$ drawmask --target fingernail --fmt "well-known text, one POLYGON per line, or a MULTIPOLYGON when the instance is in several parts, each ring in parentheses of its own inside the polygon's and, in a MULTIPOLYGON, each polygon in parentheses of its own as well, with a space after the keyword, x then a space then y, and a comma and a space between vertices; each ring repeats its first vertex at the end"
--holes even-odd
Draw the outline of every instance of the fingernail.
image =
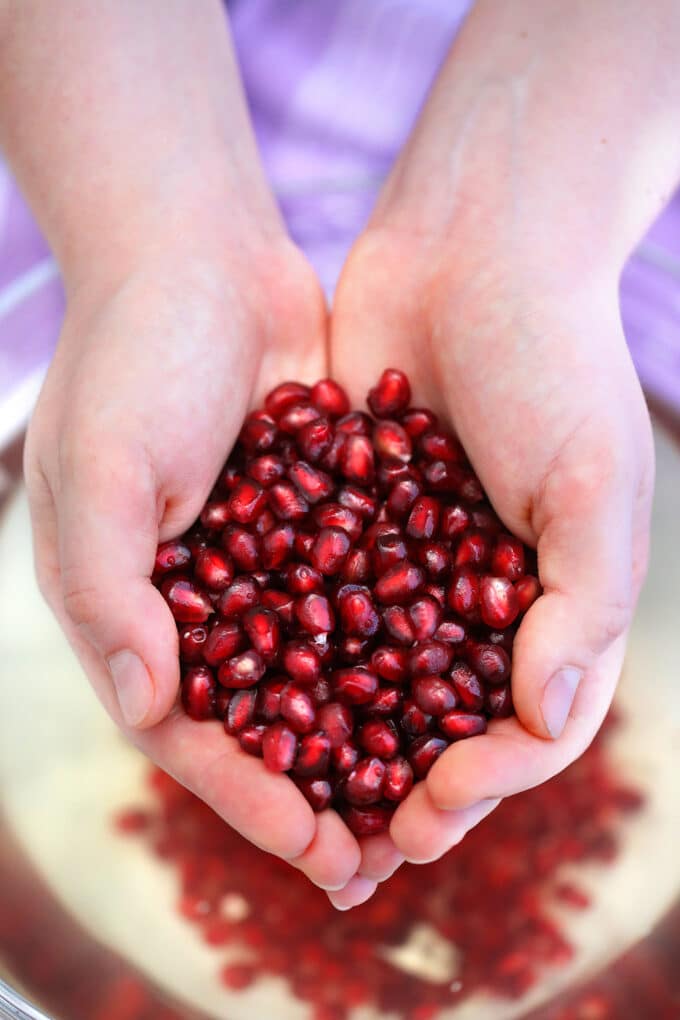
POLYGON ((541 712, 547 729, 553 739, 559 738, 564 730, 582 676, 581 671, 573 667, 564 667, 555 673, 550 679, 546 685, 541 703, 541 712))
POLYGON ((151 707, 153 694, 149 673, 139 656, 128 650, 122 650, 111 656, 108 662, 123 717, 128 726, 138 726, 146 717, 151 707))

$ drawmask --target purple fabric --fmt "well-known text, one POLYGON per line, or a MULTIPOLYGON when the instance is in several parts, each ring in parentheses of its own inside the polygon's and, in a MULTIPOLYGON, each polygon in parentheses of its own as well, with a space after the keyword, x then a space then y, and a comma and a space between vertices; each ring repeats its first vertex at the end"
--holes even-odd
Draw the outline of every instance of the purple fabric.
MULTIPOLYGON (((316 0, 233 0, 227 6, 264 165, 291 232, 315 266, 329 297, 352 241, 364 225, 393 160, 406 139, 439 66, 471 4, 471 0, 344 0, 332 3, 316 0)), ((7 415, 22 416, 28 409, 16 392, 34 393, 25 381, 37 376, 52 354, 63 313, 63 296, 49 253, 11 176, 0 163, 0 447, 6 435, 7 415)), ((634 254, 623 275, 620 294, 623 322, 640 377, 649 393, 680 410, 680 192, 634 254)))

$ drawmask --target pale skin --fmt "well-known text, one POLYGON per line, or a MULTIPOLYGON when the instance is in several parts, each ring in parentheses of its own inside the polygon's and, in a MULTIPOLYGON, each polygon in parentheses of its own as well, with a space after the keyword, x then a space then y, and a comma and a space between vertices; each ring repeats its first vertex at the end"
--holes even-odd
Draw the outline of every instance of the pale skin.
POLYGON ((200 19, 189 0, 140 5, 132 0, 75 0, 56 6, 44 0, 7 0, 0 4, 0 138, 62 267, 69 305, 60 343, 28 435, 26 464, 39 582, 106 708, 135 744, 194 791, 250 840, 303 870, 342 910, 363 901, 405 860, 434 860, 456 843, 504 797, 542 782, 574 760, 592 741, 614 693, 634 605, 645 573, 654 467, 649 419, 618 321, 617 285, 623 262, 680 178, 680 77, 672 70, 680 42, 680 9, 674 0, 654 0, 641 18, 634 2, 522 0, 509 5, 480 0, 466 22, 341 278, 330 319, 312 269, 287 237, 258 160, 221 4, 203 0, 200 19), (457 430, 496 509, 510 529, 537 547, 544 594, 529 612, 517 637, 512 685, 517 717, 494 725, 487 735, 451 747, 398 810, 387 835, 357 841, 333 811, 316 816, 287 777, 272 775, 225 737, 220 724, 195 724, 177 709, 177 631, 165 603, 148 580, 157 542, 182 532, 195 518, 249 408, 282 378, 337 377, 358 403, 386 364, 408 371, 418 402, 432 406, 457 430))

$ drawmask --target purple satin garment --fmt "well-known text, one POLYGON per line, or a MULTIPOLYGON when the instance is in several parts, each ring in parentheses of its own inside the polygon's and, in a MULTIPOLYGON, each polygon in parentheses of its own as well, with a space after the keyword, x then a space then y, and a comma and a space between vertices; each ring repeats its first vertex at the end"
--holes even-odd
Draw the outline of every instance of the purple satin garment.
MULTIPOLYGON (((471 4, 467 0, 291 0, 232 0, 228 7, 245 87, 265 167, 293 237, 312 260, 329 297, 350 245, 367 220, 378 191, 415 120, 429 88, 471 4)), ((55 344, 65 306, 57 269, 8 170, 0 164, 0 445, 25 422, 55 344)), ((643 385, 651 396, 680 412, 680 196, 679 192, 628 262, 621 283, 621 309, 626 335, 643 385)))

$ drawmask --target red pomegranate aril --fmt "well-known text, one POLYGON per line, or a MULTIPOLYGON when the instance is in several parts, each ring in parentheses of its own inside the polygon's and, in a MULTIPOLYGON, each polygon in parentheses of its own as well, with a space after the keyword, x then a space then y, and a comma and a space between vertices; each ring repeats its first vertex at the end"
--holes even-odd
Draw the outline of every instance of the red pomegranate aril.
POLYGON ((357 705, 368 704, 376 694, 378 687, 378 678, 376 674, 362 667, 354 667, 339 670, 335 673, 334 684, 336 697, 343 703, 357 705))
POLYGON ((274 610, 261 607, 257 607, 248 611, 243 618, 243 625, 253 647, 263 660, 265 664, 271 664, 276 658, 279 650, 281 629, 278 616, 274 610))
POLYGON ((215 717, 215 702, 216 684, 212 671, 205 666, 196 666, 188 669, 183 678, 181 691, 182 703, 187 714, 194 720, 203 720, 215 717))
POLYGON ((468 634, 466 627, 459 621, 450 619, 442 621, 436 631, 434 637, 438 641, 454 645, 461 645, 467 640, 468 634))
POLYGON ((338 598, 338 605, 342 629, 346 635, 364 638, 372 637, 377 631, 380 625, 380 619, 368 590, 359 589, 352 591, 344 591, 338 598))
POLYGON ((280 696, 280 715, 297 734, 310 733, 316 726, 316 711, 312 698, 308 692, 295 684, 289 683, 283 689, 280 696))
POLYGON ((413 505, 406 526, 406 532, 409 537, 419 540, 430 540, 436 534, 439 522, 440 510, 440 505, 437 499, 427 496, 419 496, 413 505))
POLYGON ((383 791, 383 797, 387 800, 394 802, 400 802, 404 800, 412 788, 414 779, 413 770, 407 759, 402 756, 397 756, 386 763, 385 781, 383 791))
POLYGON ((457 440, 449 434, 437 429, 432 429, 421 434, 418 445, 420 453, 427 459, 433 461, 440 460, 458 462, 464 461, 464 455, 461 447, 457 440))
POLYGON ((306 447, 301 447, 304 451, 307 460, 314 463, 319 463, 320 467, 332 474, 336 473, 338 469, 340 453, 346 438, 345 434, 337 431, 332 437, 330 444, 323 454, 317 460, 306 447))
POLYGON ((349 434, 339 451, 339 466, 342 473, 349 481, 362 485, 371 485, 375 475, 374 452, 372 442, 368 436, 349 434))
POLYGON ((326 378, 319 381, 312 387, 310 398, 319 411, 331 418, 338 418, 348 413, 350 409, 349 399, 344 389, 334 380, 326 378))
POLYGON ((333 793, 331 785, 326 779, 310 777, 312 778, 297 777, 295 780, 297 786, 314 811, 318 813, 329 807, 331 802, 333 793))
POLYGON ((408 610, 414 630, 415 638, 419 642, 426 641, 434 636, 442 617, 442 608, 437 600, 428 595, 422 595, 411 603, 408 610))
POLYGON ((331 702, 320 707, 317 714, 317 722, 320 729, 328 736, 331 748, 337 748, 347 741, 352 734, 354 721, 352 713, 348 707, 337 702, 331 702))
POLYGON ((495 575, 505 577, 512 581, 517 581, 523 576, 525 567, 524 547, 521 540, 506 534, 501 534, 496 539, 491 558, 491 569, 495 575))
POLYGON ((330 497, 335 490, 335 483, 329 474, 314 467, 304 460, 299 460, 288 469, 288 477, 296 486, 307 501, 311 504, 315 504, 330 497))
POLYGON ((332 748, 331 753, 331 759, 334 771, 338 777, 345 777, 349 775, 356 766, 361 757, 361 753, 359 749, 353 741, 348 740, 337 747, 332 748))
POLYGON ((289 435, 293 435, 300 431, 305 426, 319 418, 320 414, 317 408, 307 401, 305 401, 291 405, 285 409, 278 419, 278 425, 281 430, 289 435))
POLYGON ((390 808, 376 805, 361 808, 355 807, 348 807, 342 811, 342 817, 351 832, 357 836, 372 836, 386 831, 389 827, 393 812, 390 808))
MULTIPOLYGON (((460 477, 457 488, 458 493, 462 498, 470 503, 478 503, 484 500, 484 491, 478 478, 472 471, 463 471, 460 477)), ((477 528, 481 527, 479 515, 475 511, 473 514, 473 522, 477 528)))
POLYGON ((295 617, 295 600, 291 594, 272 589, 267 589, 262 592, 261 603, 264 607, 275 611, 283 623, 290 627, 295 617))
POLYGON ((398 422, 388 420, 378 421, 373 430, 373 444, 379 457, 383 458, 392 458, 407 463, 412 457, 412 444, 409 435, 398 422))
POLYGON ((404 699, 402 716, 400 721, 401 727, 406 734, 411 737, 418 737, 427 733, 432 723, 432 716, 423 712, 418 706, 412 698, 404 699))
POLYGON ((412 696, 417 706, 427 715, 438 717, 456 708, 458 704, 458 699, 454 688, 440 676, 415 676, 411 684, 412 696))
POLYGON ((262 752, 265 766, 272 772, 286 772, 292 768, 297 754, 298 742, 293 730, 283 722, 277 722, 268 727, 263 739, 262 752))
POLYGON ((309 386, 296 382, 284 382, 271 391, 265 399, 265 408, 267 413, 276 420, 290 406, 307 400, 310 395, 309 386))
POLYGON ((259 515, 252 526, 257 537, 261 537, 265 535, 274 528, 277 522, 276 518, 268 508, 265 508, 259 515))
POLYGON ((454 572, 448 594, 448 605, 455 613, 466 618, 471 618, 478 611, 480 588, 480 578, 471 567, 463 566, 457 568, 454 572))
POLYGON ((221 542, 223 547, 240 570, 245 572, 257 570, 260 564, 260 540, 258 536, 254 535, 243 527, 235 525, 229 525, 222 534, 221 542))
MULTIPOLYGON (((184 537, 184 542, 190 551, 192 557, 196 557, 201 550, 210 546, 212 543, 214 536, 206 532, 201 527, 199 522, 184 537)), ((154 583, 158 583, 158 577, 154 571, 153 577, 154 583)))
POLYGON ((366 584, 372 576, 372 563, 370 551, 364 549, 354 548, 349 552, 342 569, 341 574, 342 581, 362 585, 366 584))
POLYGON ((337 496, 337 500, 340 505, 352 511, 363 519, 369 521, 374 519, 377 509, 377 502, 376 498, 360 488, 349 485, 345 485, 338 490, 337 496))
POLYGON ((409 561, 403 561, 388 569, 379 579, 375 586, 375 593, 380 602, 388 605, 397 604, 403 604, 411 600, 421 589, 425 582, 425 575, 422 569, 409 561))
POLYGON ((439 542, 424 542, 419 545, 416 557, 419 563, 425 570, 428 576, 435 580, 441 579, 447 576, 451 569, 452 561, 452 557, 450 552, 445 545, 439 542))
POLYGON ((439 726, 443 733, 452 741, 458 740, 485 733, 487 729, 487 721, 484 715, 458 710, 448 712, 439 719, 439 726))
POLYGON ((362 411, 351 411, 336 421, 336 429, 338 433, 344 436, 353 435, 362 435, 368 437, 372 435, 373 423, 370 417, 362 411))
POLYGON ((462 535, 470 525, 471 518, 469 512, 459 503, 455 503, 444 507, 441 514, 439 531, 441 536, 446 539, 455 539, 462 535))
POLYGON ((261 595, 261 588, 251 577, 239 576, 232 583, 220 596, 218 607, 221 614, 226 617, 241 617, 251 608, 259 604, 261 595))
POLYGON ((303 519, 309 511, 309 504, 294 486, 288 482, 280 482, 275 484, 268 490, 270 507, 275 516, 284 521, 298 521, 303 519))
POLYGON ((264 488, 267 488, 284 477, 286 471, 286 467, 281 458, 274 454, 267 453, 250 461, 247 467, 248 475, 264 488))
POLYGON ((380 577, 391 567, 407 559, 408 551, 406 544, 402 536, 397 533, 387 533, 377 535, 372 552, 372 563, 375 574, 380 577))
POLYGON ((482 708, 484 704, 484 692, 479 678, 473 671, 468 664, 458 660, 453 665, 448 677, 464 709, 475 711, 482 708))
POLYGON ((261 538, 261 561, 265 570, 280 570, 289 560, 293 552, 295 539, 295 530, 290 523, 278 523, 261 538))
POLYGON ((208 665, 216 667, 242 650, 245 643, 244 632, 237 621, 218 621, 213 625, 208 634, 203 650, 203 656, 208 665))
POLYGON ((422 485, 415 479, 411 477, 405 477, 394 482, 390 489, 386 505, 391 517, 402 518, 409 513, 415 502, 422 492, 422 485))
POLYGON ((320 571, 309 565, 296 563, 287 566, 284 572, 285 583, 289 592, 294 595, 302 595, 317 591, 323 591, 323 576, 320 571))
POLYGON ((511 581, 504 577, 496 577, 485 575, 480 579, 479 607, 483 622, 490 628, 503 629, 511 625, 519 614, 519 606, 516 593, 511 581))
POLYGON ((367 402, 372 413, 379 418, 387 418, 399 415, 406 411, 410 402, 411 392, 409 381, 405 374, 399 370, 389 368, 383 372, 376 386, 369 391, 367 402))
POLYGON ((253 722, 258 692, 254 688, 235 690, 229 702, 224 722, 225 731, 231 735, 237 735, 240 731, 253 722))
POLYGON ((310 557, 313 565, 322 575, 333 576, 340 572, 344 564, 350 549, 350 536, 340 527, 327 527, 321 529, 312 547, 310 557))
POLYGON ((492 688, 486 692, 484 705, 486 713, 490 716, 496 718, 506 718, 513 714, 513 705, 510 684, 507 683, 500 686, 492 688))
POLYGON ((324 777, 328 770, 330 755, 330 741, 327 735, 319 730, 301 738, 294 767, 295 775, 305 777, 324 777))
POLYGON ((453 657, 453 649, 447 643, 431 640, 420 642, 409 654, 408 667, 412 676, 442 674, 450 667, 453 657))
POLYGON ((209 617, 215 611, 207 593, 200 588, 190 580, 185 578, 167 578, 161 585, 161 591, 175 619, 182 623, 204 623, 209 617))
POLYGON ((541 594, 542 588, 538 579, 532 575, 527 575, 515 583, 515 591, 520 614, 526 612, 541 594))
POLYGON ((425 734, 414 740, 408 749, 407 756, 416 777, 420 779, 425 777, 434 763, 448 746, 447 741, 439 737, 429 734, 425 734))
POLYGON ((241 747, 245 752, 253 756, 262 757, 262 751, 263 740, 267 727, 265 724, 260 723, 248 725, 238 732, 238 740, 241 747))
POLYGON ((252 414, 247 417, 239 435, 239 441, 249 454, 263 453, 272 449, 276 441, 277 435, 277 427, 272 417, 266 416, 260 416, 252 414))
POLYGON ((373 651, 370 662, 371 668, 378 676, 392 683, 402 683, 406 680, 408 673, 408 652, 405 648, 382 645, 373 651))
POLYGON ((376 803, 381 799, 385 778, 385 763, 377 757, 369 757, 361 760, 347 777, 344 786, 344 796, 349 803, 356 806, 362 806, 376 803))
POLYGON ((231 521, 230 505, 230 501, 208 501, 202 511, 200 517, 200 521, 203 527, 209 531, 220 531, 231 521))
POLYGON ((399 736, 395 724, 389 719, 377 718, 366 721, 359 729, 357 735, 357 740, 362 749, 370 755, 375 756, 385 761, 398 753, 400 744, 399 736))
POLYGON ((287 677, 282 678, 273 678, 265 680, 258 689, 256 708, 257 716, 265 722, 274 722, 280 715, 280 709, 281 695, 283 690, 287 684, 287 677))
POLYGON ((283 665, 285 670, 296 683, 304 685, 311 685, 319 679, 321 672, 321 659, 317 650, 309 642, 295 641, 286 645, 283 652, 283 665))
POLYGON ((299 597, 295 604, 295 611, 298 622, 305 632, 313 635, 333 632, 335 624, 334 614, 327 597, 316 592, 299 597))
POLYGON ((412 439, 418 439, 423 433, 437 429, 438 422, 436 415, 428 409, 418 408, 408 408, 400 418, 401 424, 412 439))
POLYGON ((178 540, 172 540, 161 544, 157 549, 154 567, 154 577, 161 576, 175 570, 179 570, 185 567, 191 562, 192 556, 191 550, 185 543, 178 540))
POLYGON ((449 461, 436 460, 425 463, 423 470, 424 481, 429 489, 437 493, 460 493, 460 488, 465 478, 464 474, 459 466, 449 461))
POLYGON ((234 692, 226 689, 220 685, 218 685, 215 696, 215 713, 218 719, 224 720, 228 710, 229 705, 233 696, 234 692))
POLYGON ((465 655, 469 664, 475 673, 488 683, 496 686, 508 680, 510 676, 511 664, 510 659, 504 648, 496 644, 469 641, 467 646, 465 655))
POLYGON ((358 637, 349 636, 342 638, 337 646, 336 658, 338 663, 350 665, 362 664, 366 659, 370 640, 358 637))
POLYGON ((397 687, 391 686, 382 686, 378 691, 368 707, 372 715, 381 716, 396 716, 399 711, 404 699, 402 690, 397 687))
POLYGON ((252 523, 266 507, 267 498, 266 493, 260 484, 251 478, 243 478, 232 491, 229 500, 229 511, 231 519, 242 524, 252 523))
POLYGON ((220 592, 227 588, 233 579, 234 573, 233 563, 227 554, 216 548, 206 548, 198 554, 194 569, 195 575, 199 581, 212 591, 220 592))
POLYGON ((468 531, 461 538, 453 560, 456 567, 467 565, 478 567, 482 567, 489 561, 491 550, 491 543, 485 534, 478 531, 468 531))
POLYGON ((344 530, 353 542, 357 541, 362 533, 362 520, 358 514, 346 507, 338 503, 328 503, 314 508, 313 517, 315 524, 321 529, 330 527, 344 530))
POLYGON ((234 688, 239 689, 251 688, 261 679, 265 671, 265 664, 261 656, 252 648, 233 657, 222 664, 219 669, 218 676, 219 682, 225 687, 230 689, 234 688))
POLYGON ((191 625, 181 629, 179 636, 179 648, 180 658, 183 663, 190 664, 198 664, 202 662, 204 657, 203 654, 208 635, 208 628, 202 625, 191 625))
MULTIPOLYGON (((389 493, 399 481, 413 480, 420 484, 422 480, 422 476, 412 464, 393 458, 384 458, 377 463, 376 482, 381 493, 389 493)), ((388 509, 386 505, 384 509, 386 513, 388 509)))
POLYGON ((390 637, 401 645, 408 646, 412 645, 415 640, 415 632, 411 618, 407 609, 402 606, 389 606, 383 612, 382 616, 385 629, 390 637))

